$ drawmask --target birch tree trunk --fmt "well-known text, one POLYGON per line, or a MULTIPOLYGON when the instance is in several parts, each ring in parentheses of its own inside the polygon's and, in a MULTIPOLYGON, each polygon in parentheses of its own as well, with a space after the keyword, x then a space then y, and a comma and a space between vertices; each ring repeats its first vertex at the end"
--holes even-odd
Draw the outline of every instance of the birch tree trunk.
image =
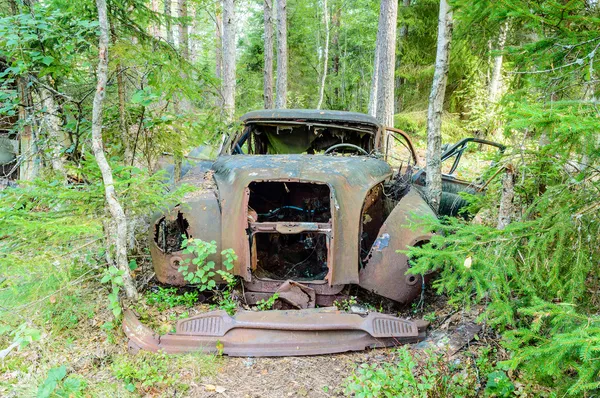
POLYGON ((513 199, 514 201, 515 172, 512 164, 508 164, 505 168, 505 174, 502 181, 502 191, 499 210, 497 229, 501 230, 505 229, 508 224, 510 224, 514 210, 513 199))
POLYGON ((172 27, 171 23, 172 9, 172 0, 164 0, 164 12, 166 20, 166 39, 168 43, 173 44, 174 42, 172 27))
POLYGON ((396 33, 398 4, 397 0, 382 0, 382 9, 385 2, 385 13, 382 14, 383 18, 380 22, 379 27, 383 30, 383 34, 379 43, 380 51, 379 56, 376 117, 383 125, 393 127, 394 104, 395 64, 396 40, 396 33))
MULTIPOLYGON (((497 101, 500 92, 502 75, 501 76, 503 60, 503 56, 501 53, 494 56, 493 62, 493 66, 492 71, 488 93, 488 100, 491 106, 497 101)), ((499 32, 496 50, 500 52, 504 50, 507 34, 508 28, 508 22, 505 22, 501 27, 499 32)))
POLYGON ((318 103, 316 108, 321 109, 322 104, 324 96, 324 90, 328 67, 329 49, 329 39, 330 35, 329 22, 328 7, 327 0, 323 0, 324 19, 325 29, 325 45, 323 57, 324 60, 323 65, 323 70, 321 78, 318 103))
POLYGON ((277 68, 276 72, 277 76, 276 83, 276 94, 275 107, 279 109, 287 108, 287 79, 288 69, 287 34, 287 5, 286 0, 276 0, 277 12, 277 68))
POLYGON ((123 287, 128 298, 136 301, 138 296, 129 268, 127 258, 127 222, 124 211, 117 198, 114 186, 112 171, 104 153, 102 137, 102 111, 107 82, 108 68, 108 22, 106 4, 106 0, 96 0, 100 30, 99 45, 99 59, 97 71, 97 86, 93 102, 92 117, 92 149, 101 172, 105 191, 105 195, 108 208, 116 227, 116 232, 114 239, 116 250, 116 267, 123 272, 123 287))
POLYGON ((437 212, 440 204, 442 192, 441 167, 441 127, 443 107, 449 64, 449 57, 452 29, 452 11, 446 0, 441 0, 439 12, 436 60, 433 81, 429 99, 427 122, 426 179, 426 197, 431 207, 437 212))
POLYGON ((235 91, 236 81, 235 68, 236 64, 235 51, 235 19, 234 0, 223 0, 223 82, 222 86, 223 90, 223 110, 227 121, 232 122, 234 117, 235 107, 235 91))
POLYGON ((273 97, 273 57, 274 53, 273 44, 273 15, 272 0, 264 0, 263 4, 264 18, 264 74, 263 89, 264 105, 265 109, 272 109, 274 104, 273 97))
POLYGON ((215 13, 215 75, 219 83, 219 87, 215 102, 215 106, 219 107, 223 107, 223 94, 222 89, 223 67, 223 28, 222 13, 221 0, 216 2, 215 13))

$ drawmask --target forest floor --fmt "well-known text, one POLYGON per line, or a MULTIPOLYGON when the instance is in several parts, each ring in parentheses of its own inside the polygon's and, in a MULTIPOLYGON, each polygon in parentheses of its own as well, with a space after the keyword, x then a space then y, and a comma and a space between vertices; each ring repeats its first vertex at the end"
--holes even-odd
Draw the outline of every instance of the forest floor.
MULTIPOLYGON (((359 352, 306 357, 258 358, 238 358, 198 354, 176 355, 171 356, 146 353, 131 355, 127 348, 127 340, 119 327, 111 326, 112 314, 107 310, 105 289, 94 279, 73 287, 48 299, 41 308, 29 315, 43 321, 45 327, 39 340, 24 348, 12 351, 0 364, 0 396, 7 397, 39 396, 41 389, 49 383, 53 369, 65 366, 67 376, 55 383, 54 393, 77 391, 84 396, 105 396, 126 397, 133 396, 254 397, 331 397, 346 396, 344 385, 359 365, 393 362, 398 352, 394 349, 378 349, 359 352)), ((472 340, 478 330, 469 328, 480 310, 456 312, 446 305, 444 298, 426 295, 424 309, 415 314, 414 308, 407 308, 400 316, 411 317, 427 314, 432 323, 427 341, 409 346, 413 350, 428 351, 433 350, 442 351, 448 363, 465 363, 471 377, 478 377, 474 359, 480 346, 490 344, 484 332, 472 340)), ((135 310, 143 312, 147 323, 156 330, 169 330, 183 313, 190 315, 209 310, 209 305, 200 304, 190 308, 179 306, 159 309, 142 299, 135 310)), ((1 337, 0 347, 9 346, 9 339, 1 337)))

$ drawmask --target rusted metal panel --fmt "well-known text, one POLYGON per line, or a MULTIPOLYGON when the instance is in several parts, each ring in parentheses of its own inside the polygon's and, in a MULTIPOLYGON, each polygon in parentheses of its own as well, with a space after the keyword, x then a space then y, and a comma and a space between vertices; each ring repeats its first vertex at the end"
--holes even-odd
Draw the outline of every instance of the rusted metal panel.
MULTIPOLYGON (((150 231, 150 248, 156 277, 161 282, 181 286, 187 283, 178 269, 184 259, 191 258, 191 254, 185 254, 173 247, 165 248, 159 240, 158 231, 159 226, 157 222, 163 217, 168 221, 172 222, 178 218, 186 222, 185 231, 180 231, 189 237, 201 239, 205 241, 215 241, 217 246, 217 252, 209 256, 207 261, 214 261, 217 269, 221 268, 221 215, 219 206, 214 190, 200 190, 187 194, 185 202, 175 207, 167 214, 156 218, 150 231)), ((194 272, 196 266, 190 263, 189 270, 194 272)), ((176 245, 180 244, 177 240, 176 245)))
POLYGON ((242 311, 232 317, 221 311, 215 311, 179 321, 176 333, 159 336, 142 324, 131 310, 126 310, 124 316, 123 330, 130 340, 130 348, 135 351, 141 349, 152 351, 162 350, 168 353, 175 353, 199 351, 209 353, 221 352, 233 356, 278 356, 311 355, 361 350, 370 347, 384 347, 420 341, 425 337, 426 324, 409 321, 383 314, 373 313, 363 316, 341 312, 331 308, 284 311, 266 311, 262 312, 242 311))
POLYGON ((427 231, 411 230, 411 221, 415 215, 422 216, 430 215, 434 217, 434 213, 415 190, 411 190, 398 204, 391 213, 381 228, 369 254, 367 264, 360 272, 360 286, 377 294, 402 303, 411 302, 420 292, 422 287, 421 276, 405 275, 410 265, 407 256, 396 250, 405 250, 410 246, 429 240, 432 234, 427 231))
POLYGON ((376 118, 366 114, 351 112, 340 111, 322 110, 296 109, 273 109, 269 110, 261 110, 249 112, 243 115, 240 119, 241 122, 246 123, 256 121, 275 120, 286 121, 284 120, 299 121, 318 121, 331 122, 356 123, 369 125, 377 129, 380 125, 376 118))
POLYGON ((246 190, 250 183, 258 181, 275 181, 312 182, 328 184, 332 195, 332 229, 330 241, 330 249, 332 256, 328 265, 330 273, 328 279, 330 284, 339 284, 358 283, 358 277, 360 216, 364 198, 371 188, 391 176, 392 171, 388 164, 381 160, 368 157, 339 157, 320 155, 267 155, 255 156, 238 155, 220 157, 213 166, 215 178, 219 191, 222 214, 222 246, 232 248, 239 257, 233 272, 248 281, 251 279, 250 253, 247 234, 248 222, 247 206, 248 198, 246 190))

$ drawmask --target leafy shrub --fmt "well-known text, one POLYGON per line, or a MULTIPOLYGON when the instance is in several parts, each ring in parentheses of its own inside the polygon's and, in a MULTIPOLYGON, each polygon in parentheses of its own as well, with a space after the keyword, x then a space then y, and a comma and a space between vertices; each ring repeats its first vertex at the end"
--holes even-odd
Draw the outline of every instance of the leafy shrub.
MULTIPOLYGON (((199 239, 187 238, 184 234, 182 243, 183 253, 190 254, 194 254, 193 258, 188 258, 183 260, 184 264, 177 269, 184 275, 185 280, 194 285, 198 285, 200 291, 211 290, 217 286, 214 277, 218 274, 223 278, 228 277, 229 273, 222 270, 213 271, 215 267, 214 261, 206 261, 209 256, 216 253, 216 241, 206 242, 199 239), (196 271, 189 271, 189 264, 194 264, 196 271)), ((232 249, 222 250, 223 264, 228 271, 234 268, 234 261, 238 258, 232 249)))
POLYGON ((124 355, 116 357, 111 367, 112 372, 116 378, 123 381, 127 390, 132 391, 136 390, 145 391, 151 388, 156 387, 164 388, 173 386, 177 384, 179 377, 177 373, 171 372, 168 365, 170 360, 167 355, 163 353, 140 352, 137 356, 124 355))
POLYGON ((256 306, 259 311, 263 311, 270 310, 272 309, 276 301, 279 297, 279 293, 274 293, 272 296, 265 300, 264 299, 260 300, 256 303, 256 306))

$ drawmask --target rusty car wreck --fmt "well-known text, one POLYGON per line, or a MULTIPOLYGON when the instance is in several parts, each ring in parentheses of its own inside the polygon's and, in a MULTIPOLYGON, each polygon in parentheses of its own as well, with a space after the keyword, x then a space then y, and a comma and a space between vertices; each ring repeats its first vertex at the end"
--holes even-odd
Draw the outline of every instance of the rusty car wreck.
POLYGON ((247 113, 241 120, 243 128, 225 140, 216 161, 197 161, 180 180, 197 188, 169 212, 155 217, 150 234, 151 253, 157 280, 162 283, 178 286, 187 284, 178 267, 191 254, 184 254, 181 247, 183 236, 217 242, 217 253, 208 258, 221 268, 220 250, 232 248, 238 257, 231 272, 241 279, 245 302, 250 305, 277 292, 286 309, 266 311, 240 311, 232 317, 223 311, 214 311, 178 321, 175 333, 159 336, 140 322, 131 310, 126 311, 123 326, 132 348, 176 353, 192 351, 217 352, 239 356, 311 355, 390 346, 424 339, 426 322, 406 320, 383 314, 343 312, 332 306, 335 300, 345 296, 344 289, 352 284, 399 303, 409 303, 420 294, 423 284, 422 276, 409 274, 410 261, 401 250, 428 242, 431 232, 408 227, 412 216, 435 216, 412 182, 410 170, 418 170, 417 157, 408 136, 399 130, 385 128, 370 116, 350 112, 297 110, 266 110, 247 113), (393 153, 406 152, 403 159, 392 159, 391 142, 398 148, 393 153))

